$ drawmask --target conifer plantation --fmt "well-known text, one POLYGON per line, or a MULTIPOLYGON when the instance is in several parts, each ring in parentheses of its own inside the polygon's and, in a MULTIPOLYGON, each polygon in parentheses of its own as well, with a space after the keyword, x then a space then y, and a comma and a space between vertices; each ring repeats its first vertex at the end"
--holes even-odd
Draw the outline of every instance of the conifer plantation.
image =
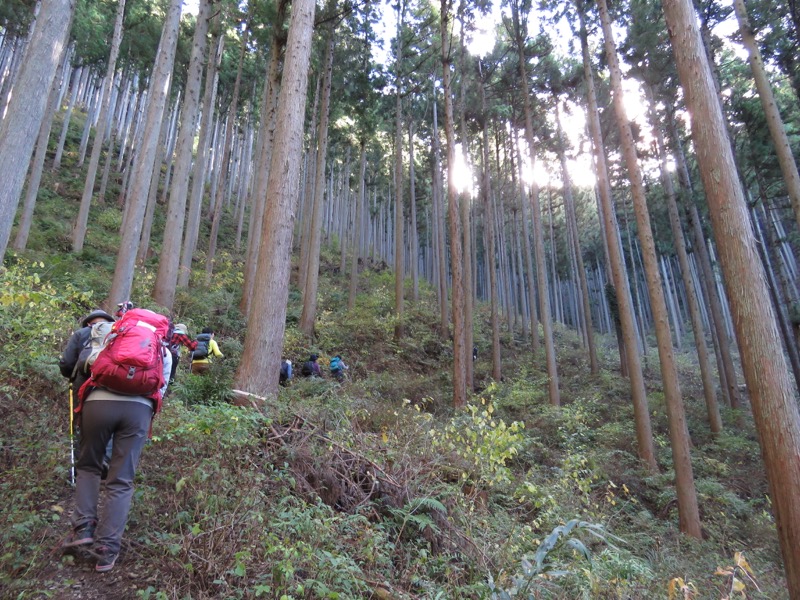
POLYGON ((800 599, 800 2, 775 0, 399 0, 389 3, 300 0, 3 0, 0 9, 0 393, 0 598, 163 599, 540 599, 800 599), (114 570, 97 573, 91 548, 64 549, 76 494, 71 484, 78 444, 70 422, 71 386, 59 371, 59 355, 86 315, 128 300, 185 325, 191 339, 209 327, 223 354, 197 375, 185 350, 139 463, 129 518, 114 570), (317 355, 322 377, 303 376, 310 356, 317 355), (285 358, 294 366, 287 382, 280 371, 285 358))

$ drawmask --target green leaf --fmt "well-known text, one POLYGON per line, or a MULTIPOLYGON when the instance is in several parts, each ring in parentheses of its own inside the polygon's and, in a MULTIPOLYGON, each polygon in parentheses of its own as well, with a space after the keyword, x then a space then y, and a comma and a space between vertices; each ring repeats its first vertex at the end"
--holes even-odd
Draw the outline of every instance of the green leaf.
POLYGON ((570 538, 566 543, 567 546, 573 549, 582 554, 585 559, 591 563, 591 556, 589 551, 583 543, 579 540, 575 538, 570 538))

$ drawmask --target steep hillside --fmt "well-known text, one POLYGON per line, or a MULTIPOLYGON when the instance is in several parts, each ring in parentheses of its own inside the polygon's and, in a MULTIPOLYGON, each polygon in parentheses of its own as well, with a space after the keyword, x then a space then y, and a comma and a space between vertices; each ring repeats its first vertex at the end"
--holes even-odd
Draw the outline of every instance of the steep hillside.
MULTIPOLYGON (((95 307, 108 291, 121 211, 111 204, 96 210, 86 250, 78 256, 67 254, 69 223, 76 212, 81 178, 45 182, 29 252, 8 257, 0 275, 0 331, 0 400, 5 413, 0 425, 0 548, 0 598, 667 598, 744 598, 787 598, 759 449, 749 416, 723 415, 727 430, 714 440, 707 430, 700 379, 691 355, 681 355, 680 362, 705 539, 699 542, 679 534, 666 420, 655 353, 648 355, 648 389, 661 473, 651 476, 638 464, 627 381, 619 376, 615 340, 602 339, 600 376, 591 377, 579 339, 571 331, 556 329, 563 407, 548 406, 544 359, 506 331, 503 340, 504 382, 491 382, 486 307, 477 308, 476 394, 464 412, 450 408, 451 349, 437 334, 434 293, 426 287, 418 304, 409 306, 404 339, 393 340, 393 274, 383 265, 365 264, 356 310, 347 311, 347 289, 334 247, 324 254, 317 338, 309 342, 295 327, 300 308, 298 295, 291 296, 284 354, 298 365, 310 351, 321 354, 323 364, 340 353, 351 367, 346 382, 297 379, 258 409, 230 405, 230 390, 248 326, 238 309, 241 262, 229 247, 210 288, 197 282, 179 294, 175 314, 194 333, 211 324, 226 356, 207 377, 192 376, 184 364, 141 460, 134 503, 118 566, 109 574, 95 574, 89 554, 62 554, 72 500, 67 387, 56 366, 59 351, 79 317, 95 307)), ((157 252, 140 269, 132 300, 147 307, 157 252)))

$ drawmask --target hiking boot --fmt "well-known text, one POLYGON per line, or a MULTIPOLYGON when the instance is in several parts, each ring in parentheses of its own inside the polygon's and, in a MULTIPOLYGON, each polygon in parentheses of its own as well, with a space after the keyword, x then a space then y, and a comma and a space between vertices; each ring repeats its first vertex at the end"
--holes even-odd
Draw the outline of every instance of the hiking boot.
POLYGON ((101 481, 105 481, 107 478, 109 470, 109 463, 104 459, 101 465, 101 481))
POLYGON ((118 557, 118 553, 114 553, 106 546, 101 546, 96 549, 96 553, 98 557, 95 569, 98 572, 105 572, 109 571, 113 568, 118 557))
POLYGON ((67 540, 62 545, 66 548, 92 544, 94 541, 95 522, 89 522, 74 528, 67 540))

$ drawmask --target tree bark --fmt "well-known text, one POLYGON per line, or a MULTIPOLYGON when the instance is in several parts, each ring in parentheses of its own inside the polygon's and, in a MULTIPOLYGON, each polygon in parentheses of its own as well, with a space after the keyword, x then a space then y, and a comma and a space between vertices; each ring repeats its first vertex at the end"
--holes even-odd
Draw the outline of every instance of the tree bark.
POLYGON ((3 183, 0 187, 0 257, 5 255, 15 214, 33 151, 37 133, 43 119, 50 90, 67 41, 75 6, 75 0, 43 0, 22 65, 14 83, 14 90, 0 126, 0 179, 3 183))
POLYGON ((465 304, 464 273, 461 224, 459 206, 459 195, 453 171, 456 159, 454 116, 450 71, 452 62, 451 49, 452 0, 441 0, 440 27, 442 43, 441 56, 443 71, 442 83, 445 106, 445 129, 447 142, 448 190, 448 210, 450 233, 450 248, 452 280, 453 350, 453 403, 456 408, 466 406, 467 390, 466 366, 467 356, 465 322, 465 304))
POLYGON ((289 0, 278 0, 275 19, 273 23, 272 40, 263 96, 260 119, 261 127, 256 154, 257 166, 252 194, 253 198, 249 223, 247 249, 244 273, 243 292, 240 308, 246 316, 248 312, 253 290, 258 253, 261 243, 261 235, 263 228, 263 217, 266 206, 266 193, 274 144, 275 121, 280 83, 281 65, 287 40, 283 29, 289 4, 289 0))
POLYGON ((316 159, 316 180, 314 188, 308 256, 308 265, 304 287, 303 306, 299 324, 299 328, 309 337, 313 336, 316 316, 319 278, 320 253, 322 226, 322 212, 325 188, 326 163, 329 131, 330 96, 332 81, 333 51, 335 40, 334 30, 332 25, 328 33, 324 61, 324 79, 321 102, 317 152, 316 159))
POLYGON ((710 429, 715 435, 722 431, 722 423, 716 396, 700 310, 699 304, 691 277, 691 273, 684 235, 682 230, 672 177, 668 168, 668 160, 663 132, 656 114, 652 92, 648 86, 647 90, 650 121, 655 136, 657 149, 661 165, 661 174, 665 190, 671 229, 683 279, 700 370, 710 429))
POLYGON ((193 256, 197 245, 205 185, 209 147, 213 129, 213 118, 218 86, 218 77, 223 51, 225 37, 220 30, 220 12, 216 13, 210 25, 212 33, 210 48, 214 51, 207 60, 199 137, 197 144, 197 151, 192 170, 188 212, 181 251, 178 279, 178 287, 188 287, 192 268, 193 256))
POLYGON ((133 283, 136 255, 140 239, 161 128, 169 88, 172 76, 173 66, 178 37, 182 0, 171 0, 162 34, 150 84, 143 135, 140 139, 135 161, 132 167, 132 186, 126 198, 126 211, 118 255, 109 297, 106 301, 107 307, 130 298, 133 283))
POLYGON ((284 68, 276 118, 275 147, 280 150, 272 153, 267 191, 267 203, 257 263, 256 278, 251 309, 261 317, 250 321, 244 343, 243 358, 236 377, 237 389, 260 395, 277 395, 288 299, 293 229, 299 186, 304 114, 315 7, 315 0, 293 0, 284 68))
POLYGON ((640 169, 630 126, 625 110, 622 94, 622 80, 606 0, 599 0, 598 4, 604 36, 606 55, 610 69, 613 100, 625 161, 631 184, 631 188, 645 270, 646 281, 654 320, 659 355, 676 479, 680 531, 699 539, 702 535, 690 451, 690 441, 674 357, 666 307, 640 169))
POLYGON ((211 7, 211 0, 200 0, 198 10, 183 104, 181 111, 181 119, 175 151, 176 155, 169 196, 164 233, 158 271, 154 288, 153 297, 157 303, 172 311, 178 280, 181 241, 183 237, 186 205, 192 154, 192 144, 194 140, 200 104, 200 95, 204 60, 208 50, 207 37, 211 7))
POLYGON ((800 599, 800 505, 797 500, 800 495, 800 415, 770 302, 764 274, 757 257, 753 232, 749 227, 744 192, 739 182, 722 112, 714 90, 711 71, 703 50, 693 8, 689 0, 662 0, 680 78, 690 113, 694 143, 707 196, 721 263, 738 338, 741 342, 740 353, 770 487, 790 598, 800 599))

